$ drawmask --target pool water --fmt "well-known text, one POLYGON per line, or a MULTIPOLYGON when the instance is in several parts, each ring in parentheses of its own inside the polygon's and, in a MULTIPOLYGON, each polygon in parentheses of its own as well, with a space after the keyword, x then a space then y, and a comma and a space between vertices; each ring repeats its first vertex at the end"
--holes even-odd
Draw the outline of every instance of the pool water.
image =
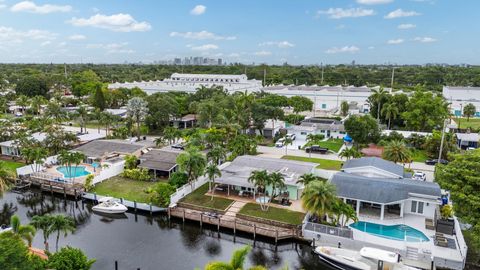
POLYGON ((69 166, 60 166, 56 168, 56 170, 64 175, 64 178, 69 178, 80 177, 85 176, 91 174, 89 171, 87 171, 85 166, 80 166, 74 167, 76 166, 71 166, 71 170, 69 166))
POLYGON ((359 221, 359 222, 351 224, 350 227, 373 235, 394 240, 404 241, 411 242, 425 242, 430 241, 428 237, 420 231, 406 225, 383 225, 374 223, 359 221))

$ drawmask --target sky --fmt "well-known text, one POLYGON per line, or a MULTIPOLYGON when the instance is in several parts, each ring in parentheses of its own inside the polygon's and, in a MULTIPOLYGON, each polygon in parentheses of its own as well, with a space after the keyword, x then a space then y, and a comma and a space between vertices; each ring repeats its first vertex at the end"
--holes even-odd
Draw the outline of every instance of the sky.
POLYGON ((221 58, 228 62, 282 64, 338 64, 355 62, 359 64, 414 64, 437 63, 460 64, 480 64, 480 28, 478 22, 480 1, 476 0, 237 0, 100 0, 63 1, 53 0, 39 1, 0 0, 0 63, 99 63, 150 62, 193 56, 221 58))

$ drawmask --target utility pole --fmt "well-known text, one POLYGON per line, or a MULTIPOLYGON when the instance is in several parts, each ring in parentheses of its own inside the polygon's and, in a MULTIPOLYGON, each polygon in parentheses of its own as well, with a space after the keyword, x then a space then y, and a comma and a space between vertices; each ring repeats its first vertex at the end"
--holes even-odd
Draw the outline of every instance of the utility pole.
POLYGON ((323 63, 321 63, 321 84, 323 87, 324 75, 324 70, 323 63))
POLYGON ((445 131, 447 119, 444 119, 444 121, 443 125, 441 141, 439 155, 438 161, 439 163, 442 157, 443 145, 444 143, 445 131))
POLYGON ((65 64, 64 62, 64 75, 66 79, 68 77, 67 72, 66 62, 65 64))
POLYGON ((393 91, 394 79, 395 71, 395 67, 392 68, 391 84, 391 93, 393 91))
POLYGON ((264 68, 263 84, 265 87, 266 85, 266 68, 264 68))

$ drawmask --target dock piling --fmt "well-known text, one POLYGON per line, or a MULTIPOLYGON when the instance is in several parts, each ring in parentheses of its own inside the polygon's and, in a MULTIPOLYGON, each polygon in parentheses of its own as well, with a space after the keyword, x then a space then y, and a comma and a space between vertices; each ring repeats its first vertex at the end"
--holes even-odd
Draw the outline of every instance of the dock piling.
POLYGON ((220 230, 220 218, 218 218, 217 229, 218 233, 220 230))
POLYGON ((137 212, 137 203, 135 199, 134 204, 134 211, 137 212))
POLYGON ((115 270, 118 270, 118 261, 115 261, 115 270))
POLYGON ((67 187, 63 186, 63 190, 64 200, 66 197, 66 188, 67 187))
POLYGON ((94 200, 96 204, 98 202, 97 198, 97 194, 95 192, 94 195, 94 200))
POLYGON ((153 213, 152 210, 152 206, 153 205, 149 204, 150 215, 154 214, 153 213))
POLYGON ((254 238, 254 242, 256 238, 256 226, 255 222, 253 226, 254 230, 253 234, 254 238))
POLYGON ((123 204, 123 198, 120 198, 120 203, 123 204))
POLYGON ((234 232, 234 236, 236 236, 236 218, 234 218, 234 229, 233 227, 234 232))
POLYGON ((183 223, 185 223, 185 209, 183 209, 183 223))
POLYGON ((276 229, 275 232, 275 246, 277 246, 278 240, 278 229, 276 229))
POLYGON ((203 215, 204 214, 200 213, 200 227, 202 227, 203 223, 202 225, 203 221, 203 215))
POLYGON ((74 195, 76 201, 77 199, 77 189, 74 189, 74 195))

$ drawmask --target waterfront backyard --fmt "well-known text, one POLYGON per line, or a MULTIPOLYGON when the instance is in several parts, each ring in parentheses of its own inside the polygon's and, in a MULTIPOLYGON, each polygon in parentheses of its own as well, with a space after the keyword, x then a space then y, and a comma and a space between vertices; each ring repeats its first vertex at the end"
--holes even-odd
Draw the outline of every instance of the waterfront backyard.
POLYGON ((149 194, 145 191, 149 188, 154 187, 157 182, 147 181, 141 181, 128 179, 120 176, 116 176, 95 185, 90 192, 93 193, 97 193, 98 195, 109 196, 117 198, 122 198, 131 201, 135 201, 143 203, 149 203, 149 194))

